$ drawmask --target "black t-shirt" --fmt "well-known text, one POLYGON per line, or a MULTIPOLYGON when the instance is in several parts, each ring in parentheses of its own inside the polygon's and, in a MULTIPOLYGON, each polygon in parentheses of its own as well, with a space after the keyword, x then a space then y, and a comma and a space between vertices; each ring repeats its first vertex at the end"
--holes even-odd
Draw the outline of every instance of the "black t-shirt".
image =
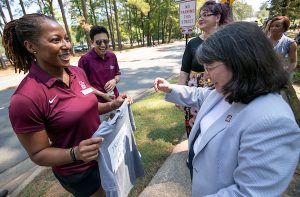
POLYGON ((184 52, 182 60, 182 64, 181 71, 183 71, 187 73, 190 73, 191 71, 200 72, 204 72, 204 68, 203 65, 199 64, 196 59, 195 54, 197 49, 203 42, 203 40, 199 37, 195 37, 189 41, 184 52))

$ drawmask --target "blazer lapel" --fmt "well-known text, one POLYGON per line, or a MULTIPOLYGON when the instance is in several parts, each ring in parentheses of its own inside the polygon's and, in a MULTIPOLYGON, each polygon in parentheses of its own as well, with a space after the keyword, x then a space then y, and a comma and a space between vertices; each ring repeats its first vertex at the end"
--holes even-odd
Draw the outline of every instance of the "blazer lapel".
POLYGON ((191 146, 191 142, 192 142, 198 130, 200 125, 200 121, 203 117, 206 113, 207 114, 210 109, 218 102, 222 99, 223 99, 223 95, 219 93, 214 90, 211 93, 205 100, 201 106, 195 120, 195 122, 192 128, 189 138, 188 143, 189 143, 189 147, 191 146))
MULTIPOLYGON (((199 147, 197 152, 195 152, 195 156, 203 149, 210 140, 220 132, 226 129, 226 127, 228 127, 234 119, 237 114, 238 113, 243 109, 245 105, 243 104, 237 103, 233 103, 231 107, 218 119, 211 125, 202 137, 200 144, 200 147, 199 147)), ((198 126, 200 123, 199 121, 199 123, 198 126)))

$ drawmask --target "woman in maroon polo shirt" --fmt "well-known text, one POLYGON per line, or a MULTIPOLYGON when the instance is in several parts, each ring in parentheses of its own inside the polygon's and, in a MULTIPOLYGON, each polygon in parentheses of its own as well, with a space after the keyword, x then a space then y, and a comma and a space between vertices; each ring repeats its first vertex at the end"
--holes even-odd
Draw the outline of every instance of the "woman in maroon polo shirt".
POLYGON ((123 94, 113 101, 106 103, 98 103, 86 76, 83 70, 69 65, 71 44, 65 31, 59 23, 51 18, 41 14, 28 14, 19 19, 6 23, 3 34, 3 44, 7 56, 17 71, 30 72, 20 84, 11 99, 9 110, 9 114, 12 126, 19 140, 27 152, 32 161, 41 166, 52 166, 53 172, 64 188, 76 196, 103 196, 97 164, 98 150, 103 138, 91 138, 92 134, 96 131, 100 123, 99 114, 108 112, 117 108, 122 104, 127 95, 123 94))

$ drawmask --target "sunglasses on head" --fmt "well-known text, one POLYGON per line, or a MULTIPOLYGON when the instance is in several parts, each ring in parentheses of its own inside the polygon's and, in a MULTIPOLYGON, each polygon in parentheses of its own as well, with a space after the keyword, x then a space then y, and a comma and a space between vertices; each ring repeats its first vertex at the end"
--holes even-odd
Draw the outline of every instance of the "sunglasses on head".
POLYGON ((100 38, 100 40, 96 40, 95 42, 97 45, 101 45, 103 42, 106 46, 109 42, 109 40, 105 39, 101 40, 100 38))

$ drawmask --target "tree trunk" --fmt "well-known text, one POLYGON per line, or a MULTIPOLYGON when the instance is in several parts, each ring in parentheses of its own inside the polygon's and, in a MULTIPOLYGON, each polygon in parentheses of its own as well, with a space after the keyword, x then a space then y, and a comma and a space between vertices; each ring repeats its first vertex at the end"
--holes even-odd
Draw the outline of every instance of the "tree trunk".
POLYGON ((94 4, 92 0, 89 0, 91 11, 93 18, 93 25, 98 25, 97 20, 95 13, 95 8, 94 4))
POLYGON ((23 0, 19 0, 22 10, 24 16, 26 13, 25 7, 23 1, 23 0))
POLYGON ((2 19, 5 25, 6 23, 7 25, 7 21, 2 8, 2 5, 0 5, 0 12, 2 19))
POLYGON ((147 46, 151 46, 152 45, 151 41, 150 26, 150 20, 151 20, 149 16, 149 12, 148 14, 148 15, 147 19, 148 17, 147 24, 147 46))
POLYGON ((158 44, 159 46, 160 42, 160 29, 161 15, 161 9, 159 9, 158 23, 157 30, 157 34, 158 38, 157 36, 158 44))
MULTIPOLYGON (((64 9, 62 0, 58 0, 58 2, 61 12, 64 23, 65 29, 70 41, 70 42, 72 45, 73 46, 73 41, 72 43, 71 35, 68 25, 64 9)), ((72 47, 71 54, 74 55, 73 47, 72 47)))
POLYGON ((109 5, 110 5, 109 9, 110 13, 110 17, 111 25, 110 23, 112 31, 112 36, 111 34, 112 38, 112 42, 113 50, 117 49, 116 48, 116 44, 114 34, 114 24, 112 14, 112 10, 111 1, 109 0, 109 5))
POLYGON ((7 9, 9 13, 10 19, 13 20, 13 16, 10 5, 8 0, 5 0, 7 9))
POLYGON ((43 13, 44 13, 43 6, 42 7, 42 2, 39 0, 37 0, 39 8, 40 8, 40 12, 43 13))
MULTIPOLYGON (((86 6, 86 2, 85 0, 81 0, 82 6, 82 8, 84 20, 85 25, 88 25, 88 16, 86 6)), ((86 40, 87 44, 89 47, 90 49, 91 47, 89 36, 89 31, 86 26, 84 29, 86 36, 86 40)))
POLYGON ((129 39, 131 47, 133 46, 132 32, 131 29, 132 29, 131 27, 132 25, 131 14, 128 10, 126 6, 125 8, 125 13, 127 17, 127 30, 128 28, 129 39))
MULTIPOLYGON (((115 39, 114 38, 114 37, 111 25, 112 25, 109 14, 107 4, 107 0, 104 0, 105 6, 106 17, 107 17, 108 24, 110 35, 111 40, 115 39)), ((113 48, 113 50, 115 50, 115 46, 116 45, 112 44, 113 48)))
POLYGON ((112 0, 113 4, 113 5, 115 20, 117 34, 118 46, 119 50, 123 49, 122 48, 121 37, 119 28, 118 13, 117 9, 116 0, 112 0))
POLYGON ((47 0, 47 1, 49 5, 50 12, 53 18, 55 19, 55 15, 53 7, 53 0, 47 0))

